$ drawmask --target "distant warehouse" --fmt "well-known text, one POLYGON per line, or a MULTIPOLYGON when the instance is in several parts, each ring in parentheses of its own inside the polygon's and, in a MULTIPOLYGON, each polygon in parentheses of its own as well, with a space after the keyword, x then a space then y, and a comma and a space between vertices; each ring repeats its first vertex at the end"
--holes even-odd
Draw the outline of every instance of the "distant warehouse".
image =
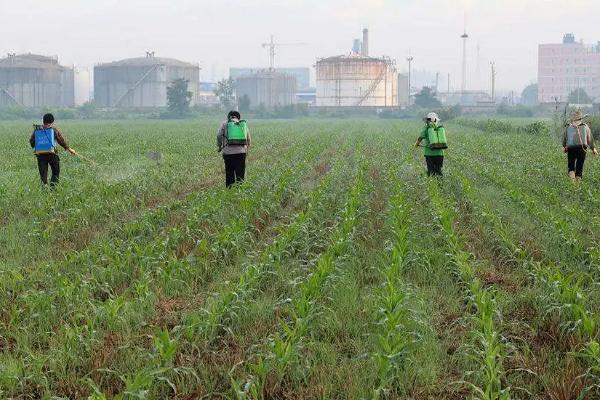
POLYGON ((189 81, 188 90, 193 93, 192 102, 197 96, 199 77, 199 66, 189 63, 173 59, 155 57, 153 53, 147 53, 146 57, 126 59, 119 61, 94 66, 94 101, 99 107, 130 108, 144 108, 167 107, 167 88, 174 80, 185 79, 189 81))
POLYGON ((58 58, 32 54, 26 54, 20 55, 12 54, 7 57, 0 59, 0 107, 70 107, 75 106, 74 69, 63 66, 58 63, 58 58))
MULTIPOLYGON (((297 91, 306 91, 310 86, 310 69, 307 67, 293 67, 289 68, 284 67, 280 68, 275 68, 270 70, 279 73, 294 76, 296 79, 297 91)), ((244 76, 251 75, 255 73, 263 70, 263 68, 251 68, 231 67, 229 70, 230 77, 234 79, 238 79, 239 77, 244 76)))
POLYGON ((294 76, 274 71, 269 69, 250 74, 240 76, 235 80, 236 94, 239 100, 246 95, 250 101, 250 107, 255 108, 262 105, 268 108, 279 106, 288 106, 296 103, 296 92, 297 84, 294 76))

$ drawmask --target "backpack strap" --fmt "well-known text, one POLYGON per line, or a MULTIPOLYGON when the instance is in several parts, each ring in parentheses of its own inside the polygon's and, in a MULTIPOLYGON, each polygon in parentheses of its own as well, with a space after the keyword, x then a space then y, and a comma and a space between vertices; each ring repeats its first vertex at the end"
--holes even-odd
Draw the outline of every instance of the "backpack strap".
MULTIPOLYGON (((584 148, 583 140, 579 127, 582 126, 588 126, 584 124, 580 124, 582 125, 575 125, 576 130, 580 141, 581 147, 584 152, 587 152, 587 148, 585 146, 584 148)), ((587 131, 586 134, 587 136, 587 131)))

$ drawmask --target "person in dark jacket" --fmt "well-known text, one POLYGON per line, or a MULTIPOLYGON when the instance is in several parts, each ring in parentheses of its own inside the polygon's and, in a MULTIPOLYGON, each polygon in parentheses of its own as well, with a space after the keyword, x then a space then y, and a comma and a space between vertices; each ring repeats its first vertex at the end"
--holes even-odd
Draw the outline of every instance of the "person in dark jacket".
POLYGON ((565 127, 562 144, 564 153, 567 153, 568 165, 568 176, 574 181, 582 180, 583 168, 586 156, 587 150, 591 149, 593 154, 597 156, 598 152, 595 145, 595 141, 590 128, 583 120, 585 116, 579 111, 575 111, 571 113, 570 123, 565 127))
MULTIPOLYGON (((52 173, 50 181, 50 186, 58 185, 60 173, 60 157, 59 159, 57 144, 62 147, 71 154, 76 154, 68 145, 65 138, 62 134, 54 125, 55 117, 49 113, 43 116, 43 125, 40 127, 44 129, 53 128, 54 132, 54 144, 51 150, 43 154, 36 154, 40 178, 43 185, 48 185, 48 167, 50 167, 52 173)), ((32 148, 35 148, 35 129, 29 141, 32 148)))
POLYGON ((243 181, 245 177, 246 161, 247 152, 250 145, 250 132, 246 127, 246 139, 243 141, 232 141, 228 139, 228 135, 229 123, 238 124, 243 123, 245 126, 245 121, 241 120, 241 114, 237 111, 230 111, 227 116, 227 120, 222 123, 217 133, 217 143, 218 151, 222 153, 225 165, 225 169, 226 187, 231 187, 234 183, 243 181))

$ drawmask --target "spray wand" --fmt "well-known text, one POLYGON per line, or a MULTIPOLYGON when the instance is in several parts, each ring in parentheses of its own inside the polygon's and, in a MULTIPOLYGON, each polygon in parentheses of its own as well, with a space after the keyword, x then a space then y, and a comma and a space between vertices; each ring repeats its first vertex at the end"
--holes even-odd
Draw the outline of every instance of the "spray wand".
POLYGON ((73 149, 69 147, 68 151, 73 155, 74 155, 84 161, 86 161, 90 163, 94 166, 95 166, 99 165, 94 161, 88 158, 81 155, 73 149))

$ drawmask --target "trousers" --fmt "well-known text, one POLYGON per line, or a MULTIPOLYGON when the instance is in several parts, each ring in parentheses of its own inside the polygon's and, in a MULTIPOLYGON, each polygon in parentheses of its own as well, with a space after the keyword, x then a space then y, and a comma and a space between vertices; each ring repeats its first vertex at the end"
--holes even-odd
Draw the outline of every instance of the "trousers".
POLYGON ((427 175, 430 176, 442 176, 443 174, 442 172, 444 156, 425 156, 427 167, 427 175))
POLYGON ((243 181, 245 177, 246 155, 245 153, 235 154, 223 155, 225 166, 225 171, 226 187, 229 187, 235 183, 243 181))
POLYGON ((41 181, 44 185, 48 184, 48 167, 50 167, 51 171, 50 185, 53 186, 59 183, 60 167, 60 157, 56 154, 41 154, 37 156, 38 168, 41 181))
POLYGON ((567 148, 568 168, 568 172, 574 171, 576 177, 582 177, 583 169, 584 164, 586 156, 586 151, 581 147, 567 148))

